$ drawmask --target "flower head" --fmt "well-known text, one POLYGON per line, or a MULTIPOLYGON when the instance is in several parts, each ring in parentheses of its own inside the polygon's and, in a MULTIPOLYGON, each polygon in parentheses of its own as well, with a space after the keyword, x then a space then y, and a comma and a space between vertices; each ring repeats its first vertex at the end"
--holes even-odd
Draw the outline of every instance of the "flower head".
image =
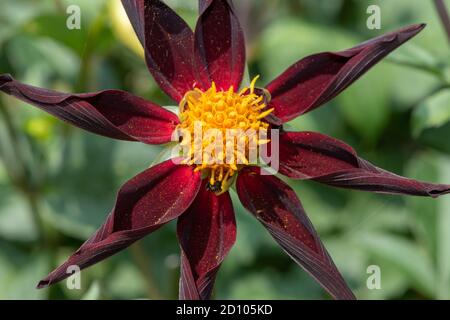
POLYGON ((183 163, 190 165, 196 165, 195 171, 202 171, 207 177, 207 189, 220 194, 228 190, 238 171, 250 163, 247 155, 258 154, 258 147, 270 141, 266 139, 258 139, 262 134, 265 138, 270 124, 264 120, 274 109, 267 110, 264 97, 255 93, 256 76, 249 88, 243 88, 240 92, 236 92, 232 86, 227 91, 218 91, 214 81, 208 90, 204 92, 198 89, 187 92, 180 104, 180 122, 179 129, 185 131, 187 136, 181 140, 181 145, 187 147, 186 159, 183 163), (199 129, 209 132, 209 135, 198 134, 199 129), (210 154, 203 152, 211 148, 210 154))
POLYGON ((292 179, 307 179, 333 186, 382 193, 437 197, 450 192, 450 186, 422 182, 402 177, 381 169, 360 158, 354 150, 343 142, 315 132, 287 132, 283 127, 284 123, 312 110, 331 100, 392 51, 421 31, 425 25, 412 25, 365 42, 355 47, 339 52, 325 52, 309 56, 297 62, 264 88, 256 88, 256 78, 248 87, 240 88, 246 63, 244 37, 231 0, 199 0, 200 15, 194 31, 173 11, 160 0, 121 0, 145 51, 145 58, 149 70, 163 91, 179 104, 179 116, 153 103, 120 90, 111 90, 81 94, 67 94, 23 84, 6 75, 0 75, 0 90, 37 107, 65 121, 88 131, 115 139, 141 142, 147 144, 162 144, 170 142, 174 133, 183 132, 180 145, 187 148, 181 155, 150 168, 130 180, 119 190, 115 205, 102 226, 64 263, 38 284, 42 288, 62 280, 68 276, 66 269, 72 265, 86 268, 124 249, 174 219, 178 219, 177 231, 181 250, 180 299, 208 299, 211 295, 216 274, 236 239, 236 225, 229 189, 234 183, 240 200, 246 209, 257 218, 288 255, 309 273, 336 299, 354 299, 353 294, 343 279, 308 218, 296 193, 284 182, 251 161, 248 154, 274 142, 267 134, 270 129, 279 132, 279 172, 292 179), (196 135, 196 126, 215 131, 212 136, 196 135), (242 142, 240 149, 223 137, 234 132, 233 141, 242 142), (250 130, 266 133, 266 137, 242 134, 250 130), (210 153, 196 153, 197 144, 201 150, 210 149, 210 153))

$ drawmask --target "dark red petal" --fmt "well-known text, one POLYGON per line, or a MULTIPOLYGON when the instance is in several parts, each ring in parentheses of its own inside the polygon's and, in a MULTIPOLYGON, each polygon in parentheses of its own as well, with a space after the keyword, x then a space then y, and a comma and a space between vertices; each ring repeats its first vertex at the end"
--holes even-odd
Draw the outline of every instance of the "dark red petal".
POLYGON ((390 194, 401 194, 436 197, 450 192, 450 185, 433 184, 414 180, 399 176, 379 168, 360 158, 351 147, 340 141, 322 134, 311 132, 285 132, 280 135, 280 173, 292 178, 301 179, 312 179, 316 181, 334 186, 390 194))
POLYGON ((245 208, 255 216, 290 257, 317 280, 322 287, 326 290, 336 299, 355 299, 354 295, 346 284, 323 245, 317 233, 312 225, 295 193, 289 186, 273 175, 260 175, 260 168, 250 167, 241 171, 237 179, 236 188, 240 199, 245 208))
POLYGON ((344 90, 367 71, 391 52, 420 32, 426 26, 423 24, 406 27, 363 43, 353 48, 339 52, 325 52, 309 56, 297 62, 266 87, 272 95, 271 107, 275 108, 274 115, 286 122, 327 102, 344 90))
POLYGON ((154 104, 127 92, 116 90, 108 90, 95 93, 79 94, 68 94, 26 85, 14 80, 10 75, 0 75, 0 90, 21 100, 37 107, 64 121, 91 132, 116 139, 134 141, 139 141, 150 144, 158 144, 170 142, 172 133, 179 121, 176 115, 154 104))
POLYGON ((178 224, 177 231, 182 253, 180 283, 180 299, 185 300, 206 300, 210 298, 218 269, 232 247, 236 239, 236 224, 232 202, 228 192, 218 196, 206 189, 206 183, 204 182, 195 200, 191 206, 178 220, 178 224))
POLYGON ((192 203, 201 185, 201 177, 199 173, 194 173, 191 167, 178 165, 171 159, 165 162, 147 170, 127 182, 118 193, 116 204, 103 226, 88 240, 63 264, 51 273, 39 283, 38 287, 43 288, 66 278, 70 275, 66 272, 68 267, 75 265, 83 269, 99 262, 124 249, 165 224, 181 215, 192 203))
POLYGON ((123 6, 136 33, 138 38, 143 46, 145 48, 145 37, 144 14, 144 0, 121 0, 123 6))
POLYGON ((242 79, 245 67, 245 44, 243 32, 236 15, 231 0, 213 0, 209 1, 200 1, 200 7, 201 11, 195 32, 195 45, 197 64, 197 69, 207 75, 205 80, 209 83, 214 81, 218 89, 227 90, 232 86, 238 91, 242 79))
POLYGON ((145 1, 144 7, 145 15, 145 46, 147 66, 157 82, 164 91, 173 99, 178 102, 182 99, 185 93, 195 87, 203 88, 197 79, 195 70, 194 47, 194 34, 186 22, 171 9, 161 1, 157 0, 145 1))

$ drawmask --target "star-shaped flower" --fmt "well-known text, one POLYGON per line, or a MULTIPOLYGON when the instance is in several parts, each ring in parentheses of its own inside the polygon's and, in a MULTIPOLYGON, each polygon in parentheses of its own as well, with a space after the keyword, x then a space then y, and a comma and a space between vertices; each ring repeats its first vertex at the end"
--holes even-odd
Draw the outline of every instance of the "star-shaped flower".
MULTIPOLYGON (((288 132, 283 129, 283 124, 324 104, 332 99, 392 51, 421 31, 424 24, 408 26, 340 52, 325 52, 309 56, 297 62, 264 88, 255 88, 255 81, 247 88, 240 88, 246 62, 244 36, 231 0, 199 0, 199 16, 195 32, 173 11, 159 0, 121 0, 140 41, 144 47, 146 62, 149 70, 163 91, 180 105, 179 116, 153 103, 120 90, 110 90, 81 94, 68 94, 26 85, 15 80, 9 75, 0 75, 0 90, 37 107, 71 124, 91 132, 119 140, 136 141, 146 144, 164 144, 170 142, 175 131, 183 129, 193 136, 195 121, 207 127, 221 130, 234 129, 279 130, 279 172, 292 179, 308 179, 333 186, 381 193, 436 197, 450 192, 450 186, 416 181, 380 169, 359 157, 353 149, 341 141, 316 132, 288 132)), ((182 162, 171 159, 146 170, 127 182, 119 191, 115 205, 102 226, 64 263, 39 283, 39 289, 67 278, 66 269, 72 265, 86 268, 121 251, 174 219, 178 219, 178 235, 181 251, 180 299, 210 299, 216 274, 236 239, 236 224, 229 189, 235 183, 238 196, 245 208, 258 219, 288 255, 309 273, 336 299, 351 299, 355 298, 336 267, 307 216, 295 192, 283 181, 248 162, 244 155, 234 148, 235 163, 211 163, 203 157, 197 158, 191 154, 182 162)), ((257 145, 266 145, 270 141, 258 139, 257 145)), ((202 146, 209 146, 210 142, 201 141, 202 146)))

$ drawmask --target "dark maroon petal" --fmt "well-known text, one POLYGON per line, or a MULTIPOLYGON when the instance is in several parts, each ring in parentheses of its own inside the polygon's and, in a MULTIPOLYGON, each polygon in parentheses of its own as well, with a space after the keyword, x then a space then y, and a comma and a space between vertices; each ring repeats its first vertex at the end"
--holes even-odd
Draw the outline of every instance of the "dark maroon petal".
POLYGON ((145 1, 145 50, 147 66, 157 82, 164 91, 173 99, 178 102, 183 98, 185 93, 195 87, 203 88, 197 79, 195 70, 194 47, 194 34, 186 22, 164 3, 158 0, 145 1))
POLYGON ((121 0, 124 8, 134 29, 136 33, 138 38, 143 46, 145 48, 145 37, 144 14, 144 0, 121 0))
POLYGON ((180 287, 180 299, 185 300, 206 300, 210 298, 214 284, 216 274, 221 264, 234 244, 236 237, 236 225, 232 203, 228 192, 218 196, 206 189, 206 183, 204 182, 195 200, 188 210, 178 219, 178 226, 177 230, 182 252, 181 264, 180 287))
POLYGON ((238 195, 244 207, 256 217, 291 258, 318 281, 320 285, 336 299, 355 299, 354 295, 346 284, 323 245, 317 233, 312 225, 295 193, 289 186, 273 175, 260 175, 260 168, 248 167, 239 174, 236 185, 238 195))
POLYGON ((344 90, 367 71, 391 52, 420 32, 426 26, 423 24, 409 26, 373 39, 348 50, 337 52, 326 52, 312 55, 301 60, 293 65, 266 87, 272 95, 271 107, 275 108, 274 115, 286 122, 327 102, 344 90))
POLYGON ((178 165, 171 159, 165 162, 147 170, 130 180, 120 189, 115 206, 102 227, 88 240, 63 264, 51 273, 39 283, 38 287, 43 288, 62 280, 68 277, 67 271, 68 267, 76 265, 81 269, 91 266, 124 249, 165 224, 181 215, 192 203, 201 185, 201 177, 199 173, 195 173, 191 167, 178 165))
POLYGON ((280 173, 292 178, 301 179, 312 179, 316 181, 338 187, 355 189, 380 193, 399 194, 436 197, 450 192, 450 185, 444 185, 422 182, 402 177, 379 168, 360 158, 351 147, 340 141, 322 134, 311 132, 285 132, 280 135, 280 173))
POLYGON ((21 100, 37 107, 68 123, 97 134, 121 140, 138 141, 150 144, 158 144, 170 142, 172 133, 179 121, 176 115, 154 104, 127 92, 116 90, 109 90, 84 94, 68 94, 26 85, 14 80, 10 75, 0 75, 0 90, 21 100))
POLYGON ((208 83, 214 82, 219 90, 227 90, 232 86, 238 91, 242 79, 245 67, 245 44, 243 32, 236 15, 231 0, 212 0, 208 1, 200 1, 200 17, 197 24, 195 34, 195 46, 197 62, 197 68, 208 83))

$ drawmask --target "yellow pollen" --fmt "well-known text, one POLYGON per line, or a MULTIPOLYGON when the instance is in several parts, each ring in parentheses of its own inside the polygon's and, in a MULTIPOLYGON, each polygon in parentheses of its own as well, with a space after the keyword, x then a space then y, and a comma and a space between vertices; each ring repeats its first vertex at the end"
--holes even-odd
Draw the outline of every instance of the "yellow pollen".
POLYGON ((265 98, 255 93, 255 84, 259 77, 255 77, 249 86, 237 92, 231 87, 226 91, 218 91, 214 81, 210 89, 203 91, 197 89, 187 92, 180 104, 180 123, 178 129, 182 137, 181 146, 187 149, 181 154, 185 158, 184 163, 195 167, 196 172, 201 171, 203 176, 207 181, 207 185, 210 191, 220 194, 228 190, 237 176, 237 172, 247 165, 255 165, 256 163, 250 162, 252 154, 259 158, 259 147, 271 141, 260 137, 266 137, 270 125, 263 119, 272 113, 273 109, 267 109, 265 98), (201 129, 199 136, 198 132, 199 126, 201 129))

